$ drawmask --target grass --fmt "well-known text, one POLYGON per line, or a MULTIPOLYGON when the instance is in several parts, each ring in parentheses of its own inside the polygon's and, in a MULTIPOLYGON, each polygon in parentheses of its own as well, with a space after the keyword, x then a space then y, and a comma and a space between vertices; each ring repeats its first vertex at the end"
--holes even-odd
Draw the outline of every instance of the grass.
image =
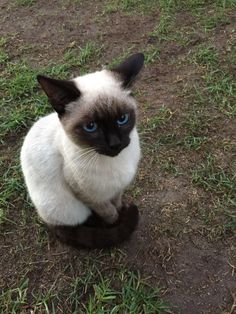
POLYGON ((3 64, 7 61, 8 57, 7 53, 4 50, 5 45, 7 41, 6 38, 2 37, 0 37, 0 63, 3 64))
POLYGON ((25 187, 22 181, 21 173, 18 158, 13 158, 14 160, 10 163, 8 158, 1 157, 0 162, 1 168, 5 170, 2 174, 2 179, 0 185, 0 225, 7 220, 8 220, 7 216, 9 209, 16 209, 13 201, 14 197, 17 198, 25 196, 25 187))
POLYGON ((79 47, 79 50, 77 47, 77 49, 72 47, 65 52, 64 56, 64 60, 68 67, 71 68, 75 67, 79 68, 79 69, 81 73, 79 74, 83 74, 88 71, 89 71, 88 66, 89 62, 96 56, 96 58, 100 58, 99 57, 103 48, 103 46, 99 47, 99 48, 92 42, 88 42, 83 48, 79 47))
POLYGON ((127 14, 147 14, 151 11, 155 9, 158 1, 154 0, 147 1, 143 0, 122 0, 120 1, 116 0, 112 0, 114 1, 110 1, 105 5, 104 9, 104 13, 114 13, 120 11, 121 11, 127 14))
POLYGON ((3 52, 5 51, 0 50, 0 62, 3 63, 6 61, 7 61, 8 57, 7 53, 3 52))
POLYGON ((149 35, 156 38, 160 42, 164 41, 171 42, 175 42, 182 46, 188 46, 191 42, 193 35, 197 35, 196 30, 201 25, 202 30, 205 32, 209 32, 213 30, 217 27, 221 27, 230 23, 230 19, 228 16, 228 12, 233 9, 236 5, 234 0, 225 1, 223 0, 206 2, 201 0, 184 0, 180 1, 170 0, 166 1, 160 0, 155 2, 158 7, 160 12, 160 16, 157 24, 153 31, 149 35), (177 25, 176 18, 182 11, 186 15, 180 25, 177 25), (186 26, 184 22, 188 20, 191 17, 191 26, 186 26))
POLYGON ((27 6, 31 6, 36 3, 36 0, 15 0, 15 4, 18 6, 24 6, 22 7, 27 6))
MULTIPOLYGON (((160 17, 159 22, 151 34, 151 36, 156 37, 158 37, 160 40, 169 39, 167 36, 172 30, 174 26, 174 23, 175 17, 170 14, 168 12, 163 14, 160 17)), ((170 38, 173 38, 173 35, 171 35, 172 37, 170 38)))
POLYGON ((13 313, 25 313, 29 308, 31 313, 57 313, 57 309, 61 309, 63 300, 66 299, 66 307, 69 313, 84 313, 88 314, 101 313, 134 313, 132 314, 141 313, 158 314, 165 313, 170 307, 160 298, 161 290, 152 287, 136 272, 120 269, 113 274, 112 278, 103 275, 94 264, 88 267, 89 271, 86 276, 73 278, 66 289, 58 291, 56 280, 49 289, 44 289, 37 292, 29 293, 29 278, 23 278, 16 288, 11 288, 2 292, 0 296, 0 310, 2 314, 13 313), (66 291, 69 287, 70 292, 66 291))
POLYGON ((219 54, 215 47, 211 45, 201 44, 198 47, 197 51, 190 57, 190 62, 192 62, 192 60, 195 64, 205 66, 217 66, 219 62, 219 54))
POLYGON ((188 10, 196 16, 199 17, 208 9, 207 13, 209 17, 209 12, 213 11, 213 16, 208 19, 208 25, 206 19, 206 15, 204 15, 204 20, 206 23, 206 28, 211 29, 215 27, 219 24, 221 25, 221 21, 225 22, 224 11, 236 7, 235 0, 218 0, 216 1, 212 0, 207 2, 207 3, 203 0, 182 0, 178 1, 174 0, 152 0, 148 1, 142 0, 114 0, 109 2, 105 5, 104 12, 107 13, 112 13, 120 11, 130 14, 135 14, 139 13, 144 14, 149 14, 150 12, 158 9, 161 13, 161 22, 159 23, 161 32, 159 33, 165 32, 166 26, 168 27, 171 23, 171 21, 176 12, 183 10, 188 10))
MULTIPOLYGON (((183 108, 163 117, 158 111, 144 122, 141 129, 146 139, 150 139, 151 144, 146 146, 147 154, 159 154, 160 156, 156 158, 156 162, 163 171, 176 176, 182 175, 186 176, 186 171, 178 163, 178 156, 173 156, 173 151, 178 150, 179 155, 188 154, 192 151, 197 151, 201 154, 206 153, 213 154, 214 146, 222 144, 213 142, 211 130, 223 119, 229 119, 227 123, 233 123, 235 115, 235 101, 236 97, 235 78, 228 65, 235 56, 235 52, 233 48, 233 43, 229 41, 223 51, 208 41, 201 43, 201 41, 190 49, 181 61, 179 61, 179 66, 190 65, 195 68, 195 74, 198 79, 194 83, 185 81, 179 96, 184 104, 183 108), (222 119, 222 115, 228 117, 222 119), (185 90, 184 95, 180 94, 185 90)), ((235 206, 235 174, 233 169, 224 169, 215 165, 209 165, 208 161, 203 162, 193 173, 189 172, 186 177, 190 176, 193 184, 211 193, 211 200, 209 204, 209 215, 206 209, 201 212, 200 216, 203 221, 207 221, 207 235, 217 235, 217 238, 223 237, 235 227, 235 215, 232 216, 232 211, 235 206)), ((178 6, 173 0, 166 5, 160 6, 161 12, 159 22, 154 30, 150 35, 156 38, 157 42, 154 46, 161 46, 163 42, 174 42, 179 45, 185 46, 192 42, 187 37, 183 39, 187 31, 189 36, 195 33, 196 20, 203 30, 209 32, 224 25, 223 20, 231 21, 227 10, 233 7, 233 2, 210 2, 207 12, 209 20, 208 26, 206 20, 206 12, 202 11, 203 5, 202 1, 188 1, 186 8, 197 17, 190 30, 183 25, 176 29, 176 17, 184 2, 178 2, 178 6), (211 18, 215 20, 215 25, 211 24, 211 18)), ((161 49, 157 59, 162 60, 162 53, 161 49)), ((227 150, 232 152, 232 147, 228 146, 227 150)))
POLYGON ((136 45, 132 45, 126 49, 123 49, 123 52, 121 54, 114 58, 113 59, 108 66, 109 69, 111 69, 115 67, 119 64, 126 58, 131 54, 133 53, 135 46, 136 45))
POLYGON ((210 95, 210 99, 212 104, 218 107, 220 111, 221 111, 227 115, 232 116, 236 116, 236 106, 235 102, 236 96, 236 85, 235 80, 232 74, 226 73, 219 69, 215 69, 204 75, 203 78, 206 84, 206 90, 210 95))
POLYGON ((93 283, 93 295, 90 294, 87 304, 83 304, 84 313, 151 313, 162 313, 170 307, 160 299, 160 290, 151 288, 144 280, 140 278, 140 275, 133 272, 120 270, 112 280, 104 279, 100 273, 98 283, 93 283), (112 286, 112 281, 116 283, 119 288, 114 289, 112 286))
MULTIPOLYGON (((202 76, 202 80, 203 86, 199 88, 196 85, 195 89, 195 93, 194 97, 198 105, 204 106, 208 104, 222 112, 228 116, 235 116, 236 110, 235 100, 236 98, 236 86, 235 79, 233 75, 225 65, 224 61, 220 57, 219 51, 213 46, 209 45, 202 44, 198 46, 198 50, 194 53, 190 52, 188 58, 189 62, 194 62, 197 66, 203 72, 202 76)), ((233 55, 234 51, 233 50, 231 54, 230 60, 233 55)))
POLYGON ((23 278, 16 288, 11 288, 6 290, 1 293, 0 298, 0 309, 1 313, 5 314, 10 313, 14 314, 21 313, 27 313, 28 310, 30 310, 30 313, 56 313, 55 310, 54 303, 57 298, 56 291, 54 285, 50 287, 47 291, 36 294, 33 291, 31 297, 34 301, 30 303, 28 300, 29 296, 29 278, 23 278))
POLYGON ((141 133, 145 134, 148 133, 155 131, 158 127, 165 124, 172 118, 173 112, 167 107, 163 105, 162 107, 158 109, 157 113, 151 117, 147 117, 146 119, 140 127, 141 133))
POLYGON ((221 196, 226 200, 229 205, 235 207, 236 205, 236 169, 234 172, 229 169, 227 171, 218 166, 215 165, 215 159, 212 155, 208 155, 206 159, 200 166, 200 167, 193 171, 192 179, 194 183, 202 187, 207 191, 213 192, 217 195, 221 196))
MULTIPOLYGON (((164 171, 175 176, 186 174, 186 170, 179 165, 177 156, 173 156, 173 151, 177 149, 181 155, 192 151, 207 152, 211 155, 212 149, 211 129, 222 119, 222 114, 233 122, 235 115, 235 102, 236 96, 235 79, 226 62, 230 62, 235 55, 232 42, 227 43, 228 47, 225 54, 209 42, 203 43, 199 42, 187 54, 180 65, 188 64, 195 67, 198 78, 198 83, 186 82, 183 88, 186 92, 183 99, 184 105, 182 111, 168 112, 165 107, 163 112, 157 112, 141 124, 141 131, 145 139, 151 141, 150 146, 145 144, 147 154, 160 154, 155 160, 157 165, 164 171)), ((210 236, 217 234, 217 238, 225 236, 227 232, 232 232, 236 217, 232 217, 232 210, 235 205, 233 194, 235 190, 235 175, 232 169, 225 170, 216 166, 211 167, 203 162, 193 173, 188 172, 193 184, 212 194, 209 206, 210 214, 203 210, 200 215, 202 220, 207 222, 207 232, 210 236)), ((208 32, 212 31, 217 27, 223 26, 223 20, 230 20, 227 9, 232 8, 233 3, 209 2, 208 13, 208 25, 206 18, 206 12, 202 11, 203 5, 202 1, 188 1, 185 8, 194 14, 197 18, 190 29, 183 25, 176 29, 176 17, 185 2, 170 1, 160 6, 161 13, 159 21, 151 36, 156 38, 155 46, 161 46, 161 42, 175 42, 179 45, 186 46, 191 42, 190 37, 195 34, 196 20, 201 28, 208 32), (210 23, 215 20, 215 25, 210 23)), ((162 60, 161 49, 157 59, 162 60)))
POLYGON ((36 76, 39 72, 52 77, 68 78, 69 74, 69 71, 78 67, 82 75, 87 69, 86 65, 93 59, 99 55, 101 48, 97 48, 92 42, 88 42, 82 49, 71 48, 65 52, 63 60, 56 64, 52 64, 47 67, 48 68, 36 69, 30 67, 25 60, 20 60, 16 62, 8 61, 8 58, 5 58, 3 71, 0 81, 1 96, 0 103, 0 107, 3 113, 0 119, 0 137, 2 142, 9 133, 16 133, 28 126, 37 118, 47 113, 51 110, 48 105, 46 96, 38 90, 38 84, 36 80, 36 76))
POLYGON ((205 136, 195 136, 190 134, 186 136, 183 139, 182 143, 181 143, 186 149, 191 150, 199 150, 202 146, 207 141, 207 137, 205 136))
POLYGON ((225 169, 216 164, 216 160, 214 156, 209 154, 203 162, 197 167, 192 172, 192 182, 206 191, 211 193, 211 196, 213 205, 204 210, 202 214, 205 222, 208 227, 209 234, 214 240, 226 235, 227 233, 231 234, 236 226, 235 205, 236 207, 236 169, 232 167, 231 170, 229 166, 227 169, 225 169), (225 221, 222 224, 222 219, 225 221), (221 217, 223 214, 224 218, 221 217))
POLYGON ((165 156, 165 158, 162 157, 164 156, 159 156, 155 158, 155 164, 159 166, 163 173, 163 174, 168 175, 172 175, 170 176, 176 177, 180 176, 183 174, 182 171, 178 165, 175 159, 176 158, 165 156))
POLYGON ((28 287, 28 278, 20 283, 19 283, 18 287, 4 291, 1 293, 0 298, 0 307, 1 313, 19 313, 26 304, 27 293, 28 287))
POLYGON ((0 81, 1 93, 0 107, 3 113, 1 117, 0 131, 1 141, 3 141, 4 137, 11 131, 18 132, 22 127, 26 127, 34 118, 39 116, 46 112, 46 98, 40 96, 36 89, 36 71, 30 68, 24 61, 22 61, 15 63, 7 62, 2 74, 2 77, 0 81))
POLYGON ((144 51, 145 60, 145 64, 151 64, 159 61, 160 59, 160 49, 154 45, 151 45, 147 47, 144 51))

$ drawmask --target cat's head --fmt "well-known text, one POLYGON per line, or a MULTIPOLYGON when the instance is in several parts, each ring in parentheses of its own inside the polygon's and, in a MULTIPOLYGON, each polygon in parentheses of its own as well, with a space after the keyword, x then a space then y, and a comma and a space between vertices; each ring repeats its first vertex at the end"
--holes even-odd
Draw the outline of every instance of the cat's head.
POLYGON ((130 87, 143 66, 144 60, 143 54, 139 53, 131 56, 119 65, 111 70, 104 70, 78 77, 69 81, 63 80, 57 80, 39 75, 37 78, 40 84, 47 95, 51 104, 58 115, 64 129, 73 142, 81 147, 92 148, 98 153, 112 157, 118 155, 130 142, 130 133, 135 126, 136 116, 136 103, 130 92, 130 87))

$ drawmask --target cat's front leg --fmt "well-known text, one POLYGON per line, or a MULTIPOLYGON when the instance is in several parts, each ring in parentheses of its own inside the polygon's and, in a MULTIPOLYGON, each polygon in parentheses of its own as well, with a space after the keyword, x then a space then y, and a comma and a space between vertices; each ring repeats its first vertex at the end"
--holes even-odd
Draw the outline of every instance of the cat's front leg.
POLYGON ((121 192, 115 196, 111 201, 112 203, 116 208, 118 212, 121 210, 123 203, 122 205, 122 200, 123 192, 121 192))
POLYGON ((109 201, 105 202, 96 204, 92 204, 92 209, 101 217, 107 222, 111 224, 115 222, 118 219, 119 215, 116 207, 109 201))

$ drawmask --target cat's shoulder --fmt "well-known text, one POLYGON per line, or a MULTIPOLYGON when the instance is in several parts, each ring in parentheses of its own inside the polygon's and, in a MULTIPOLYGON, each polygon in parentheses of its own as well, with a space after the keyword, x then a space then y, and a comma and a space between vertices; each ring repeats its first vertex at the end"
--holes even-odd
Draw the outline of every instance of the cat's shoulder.
POLYGON ((35 122, 33 126, 40 127, 50 127, 55 126, 60 124, 59 119, 57 113, 53 112, 54 113, 51 113, 45 116, 41 117, 35 122))
POLYGON ((35 134, 40 133, 41 135, 54 132, 54 130, 58 130, 61 126, 57 113, 52 113, 50 114, 39 118, 32 126, 28 133, 29 134, 35 134))
POLYGON ((56 135, 60 129, 61 127, 60 120, 59 122, 58 116, 56 113, 52 113, 48 115, 40 118, 34 123, 26 135, 24 142, 24 146, 28 146, 29 147, 36 144, 41 146, 46 145, 47 142, 52 142, 52 139, 56 137, 56 135))

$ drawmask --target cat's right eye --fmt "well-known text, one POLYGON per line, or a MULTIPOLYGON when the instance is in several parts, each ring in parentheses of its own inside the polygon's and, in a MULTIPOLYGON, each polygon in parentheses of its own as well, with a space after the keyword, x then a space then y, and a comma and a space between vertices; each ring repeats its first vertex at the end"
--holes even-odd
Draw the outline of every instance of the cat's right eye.
POLYGON ((89 122, 91 123, 85 124, 84 123, 83 128, 86 132, 91 133, 96 131, 97 129, 97 123, 93 122, 89 122))

